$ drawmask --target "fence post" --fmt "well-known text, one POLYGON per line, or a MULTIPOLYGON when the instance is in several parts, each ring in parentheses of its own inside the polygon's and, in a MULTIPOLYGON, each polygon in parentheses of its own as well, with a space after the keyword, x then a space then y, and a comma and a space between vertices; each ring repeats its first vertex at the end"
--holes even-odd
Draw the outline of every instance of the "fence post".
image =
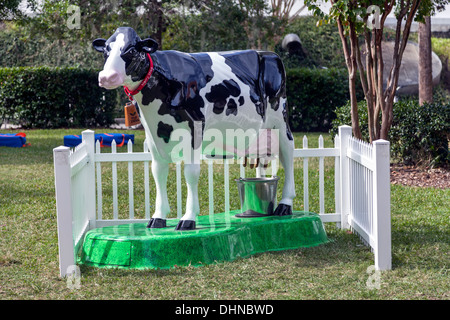
POLYGON ((373 157, 375 165, 373 175, 374 175, 373 182, 373 207, 374 236, 375 238, 374 248, 375 258, 375 268, 378 270, 391 270, 391 226, 390 203, 390 143, 385 140, 378 140, 373 142, 373 157))
MULTIPOLYGON (((309 162, 308 157, 304 157, 303 160, 303 181, 304 201, 304 211, 309 211, 309 171, 308 164, 309 162)), ((303 140, 303 149, 308 149, 308 140, 306 136, 307 135, 304 135, 303 140)))
POLYGON ((350 187, 349 164, 349 160, 347 156, 348 141, 352 134, 352 127, 345 125, 343 126, 339 126, 338 130, 339 134, 340 156, 340 176, 341 214, 341 229, 349 229, 348 217, 350 210, 350 187))
MULTIPOLYGON (((340 155, 339 157, 335 157, 335 208, 335 212, 339 214, 340 215, 342 215, 341 210, 341 183, 340 162, 340 155)), ((334 143, 334 147, 339 150, 340 150, 340 142, 339 135, 336 135, 335 138, 334 143)), ((341 222, 339 221, 340 222, 336 222, 336 227, 341 228, 341 222)))
POLYGON ((61 146, 57 148, 53 149, 54 161, 55 187, 56 198, 57 218, 58 239, 59 257, 60 276, 63 277, 67 275, 67 271, 69 266, 75 265, 75 257, 73 236, 72 223, 72 209, 71 186, 71 171, 69 159, 70 155, 70 148, 61 146))
POLYGON ((96 227, 96 210, 95 187, 95 135, 94 131, 90 130, 86 130, 82 132, 82 141, 86 144, 87 152, 89 157, 89 161, 86 168, 89 179, 87 179, 86 184, 86 188, 85 192, 86 196, 86 206, 87 214, 89 221, 89 228, 91 229, 96 227))

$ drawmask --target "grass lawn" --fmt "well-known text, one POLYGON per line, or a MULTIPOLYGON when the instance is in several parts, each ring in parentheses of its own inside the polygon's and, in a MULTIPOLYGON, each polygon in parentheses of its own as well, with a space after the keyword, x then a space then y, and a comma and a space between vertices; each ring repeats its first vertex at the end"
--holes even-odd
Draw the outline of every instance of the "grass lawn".
MULTIPOLYGON (((178 267, 168 270, 151 270, 141 271, 110 269, 99 269, 82 266, 81 289, 69 289, 66 280, 59 278, 57 230, 52 149, 63 144, 63 136, 69 134, 79 134, 81 130, 25 130, 30 147, 22 148, 12 148, 0 147, 0 299, 166 299, 170 300, 187 299, 435 299, 448 300, 450 296, 449 257, 450 247, 449 208, 450 190, 408 187, 393 185, 391 189, 392 211, 392 238, 393 270, 381 273, 379 289, 367 287, 366 283, 370 276, 366 271, 373 264, 373 255, 368 247, 364 246, 356 235, 338 229, 332 224, 325 225, 331 243, 316 247, 260 254, 244 259, 201 267, 178 267)), ((294 208, 302 211, 303 194, 301 183, 302 170, 297 169, 297 197, 294 208)), ((144 131, 132 131, 136 139, 136 151, 142 150, 144 131)), ((334 178, 332 162, 326 162, 326 181, 334 178)), ((318 197, 310 196, 310 211, 318 210, 318 197)), ((318 134, 309 134, 311 147, 317 146, 318 134)), ((334 210, 334 198, 328 197, 326 211, 334 210)), ((310 162, 311 177, 316 175, 317 164, 310 162)), ((332 146, 331 136, 324 135, 326 148, 332 146)), ((302 134, 296 134, 296 146, 301 147, 302 134)), ((200 194, 207 194, 206 184, 200 184, 200 194)), ((239 204, 232 189, 232 207, 239 204)), ((310 188, 311 194, 317 188, 312 181, 310 188)), ((96 132, 118 132, 114 130, 103 129, 96 132)), ((221 170, 217 170, 217 181, 221 180, 221 170)), ((218 200, 216 212, 220 210, 222 203, 218 200)), ((203 204, 202 211, 207 212, 207 204, 203 204)), ((206 170, 202 170, 202 179, 206 177, 206 170)), ((217 187, 219 200, 221 187, 217 187)), ((301 167, 301 160, 295 165, 301 167)), ((138 205, 136 211, 141 211, 138 205)))

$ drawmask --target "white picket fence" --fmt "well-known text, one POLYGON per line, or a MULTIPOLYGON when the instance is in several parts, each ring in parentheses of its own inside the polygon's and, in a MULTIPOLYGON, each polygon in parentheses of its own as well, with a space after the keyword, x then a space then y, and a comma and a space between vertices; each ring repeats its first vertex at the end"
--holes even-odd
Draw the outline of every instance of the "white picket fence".
MULTIPOLYGON (((149 221, 151 214, 150 184, 152 180, 150 173, 151 154, 145 142, 143 152, 133 152, 133 144, 129 142, 127 152, 117 152, 114 142, 110 152, 101 152, 99 143, 95 144, 94 132, 88 129, 82 133, 82 143, 73 150, 63 146, 54 149, 54 159, 60 269, 60 275, 64 277, 76 262, 76 256, 86 232, 91 229, 110 225, 149 221), (117 165, 120 161, 128 163, 128 218, 119 218, 117 165), (144 163, 144 219, 135 219, 134 174, 134 163, 144 163), (102 173, 102 166, 106 163, 111 163, 112 171, 112 219, 105 219, 103 212, 104 207, 102 173)), ((351 127, 341 126, 335 140, 335 148, 323 148, 323 138, 319 137, 319 148, 309 149, 307 137, 303 138, 303 148, 295 149, 293 157, 303 159, 303 180, 295 183, 303 183, 303 211, 309 211, 309 200, 311 195, 309 189, 309 158, 319 158, 319 214, 323 222, 333 222, 344 229, 352 229, 367 244, 373 249, 376 270, 391 270, 391 250, 389 141, 377 140, 371 145, 353 138, 351 132, 351 127), (335 208, 334 212, 325 213, 325 183, 332 183, 332 179, 324 179, 324 160, 327 156, 334 158, 335 167, 334 190, 335 208)), ((208 163, 208 208, 210 216, 215 213, 213 168, 215 160, 201 158, 208 163)), ((224 200, 225 212, 239 208, 230 208, 230 187, 229 160, 225 159, 223 163, 224 173, 224 200)), ((177 195, 176 206, 177 218, 181 218, 183 205, 182 201, 181 164, 176 163, 176 183, 177 195)), ((277 160, 271 162, 271 175, 277 175, 277 160)), ((257 167, 256 176, 265 175, 264 169, 257 167)), ((245 177, 245 168, 240 162, 240 176, 245 177)))

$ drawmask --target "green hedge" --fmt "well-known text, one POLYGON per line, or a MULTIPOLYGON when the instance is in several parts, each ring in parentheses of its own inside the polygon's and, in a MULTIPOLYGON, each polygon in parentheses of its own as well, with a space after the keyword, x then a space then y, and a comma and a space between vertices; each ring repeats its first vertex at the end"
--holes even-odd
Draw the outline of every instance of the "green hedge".
POLYGON ((117 96, 117 90, 108 91, 98 87, 98 71, 75 68, 25 67, 16 68, 0 68, 0 118, 15 123, 20 124, 26 128, 48 128, 105 126, 112 124, 114 120, 114 112, 117 96))
MULTIPOLYGON (((336 118, 335 109, 343 105, 349 100, 348 79, 348 74, 347 69, 335 68, 326 69, 312 68, 297 68, 286 70, 287 82, 287 94, 289 113, 289 123, 292 131, 328 131, 331 127, 331 122, 336 118)), ((358 83, 357 95, 358 99, 363 99, 363 94, 362 89, 358 83)))
MULTIPOLYGON (((389 132, 389 138, 391 145, 391 156, 394 161, 401 162, 407 164, 415 164, 427 166, 447 166, 450 160, 449 146, 448 146, 450 135, 450 102, 427 104, 420 106, 417 100, 405 100, 395 103, 393 109, 394 117, 392 126, 389 132)), ((333 127, 330 131, 333 135, 337 134, 338 126, 345 124, 351 126, 350 105, 349 103, 336 110, 337 117, 333 122, 333 127)), ((358 105, 360 125, 364 141, 369 141, 368 126, 367 107, 365 101, 361 101, 358 105)))

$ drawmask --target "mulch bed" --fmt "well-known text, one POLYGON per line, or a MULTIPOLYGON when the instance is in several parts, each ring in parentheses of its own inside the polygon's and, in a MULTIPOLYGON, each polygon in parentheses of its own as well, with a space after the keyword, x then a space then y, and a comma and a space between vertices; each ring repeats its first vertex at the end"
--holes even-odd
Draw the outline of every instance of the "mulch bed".
POLYGON ((398 164, 391 164, 391 184, 396 184, 409 186, 424 187, 432 187, 442 189, 450 188, 450 168, 434 168, 432 169, 413 166, 409 166, 398 164))

